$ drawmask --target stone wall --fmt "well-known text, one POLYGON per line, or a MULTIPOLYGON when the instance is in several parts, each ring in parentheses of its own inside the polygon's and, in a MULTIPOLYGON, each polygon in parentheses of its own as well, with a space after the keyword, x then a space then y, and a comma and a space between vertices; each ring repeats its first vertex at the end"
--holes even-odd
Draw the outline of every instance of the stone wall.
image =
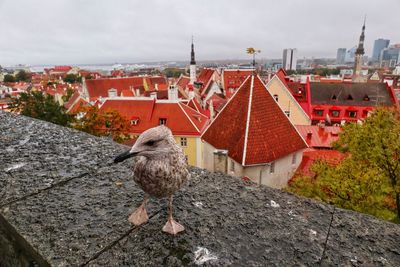
POLYGON ((184 232, 175 237, 164 234, 161 229, 166 220, 166 204, 164 200, 152 199, 149 204, 149 223, 135 228, 127 220, 128 216, 142 201, 143 193, 135 184, 131 176, 131 160, 115 165, 111 163, 114 156, 126 149, 105 138, 98 138, 70 129, 25 117, 0 112, 0 256, 8 258, 0 259, 0 266, 28 266, 34 264, 38 266, 179 266, 183 265, 232 266, 335 266, 397 266, 400 261, 400 226, 365 215, 335 208, 331 206, 295 196, 279 190, 240 181, 236 178, 195 168, 191 168, 192 178, 174 197, 175 218, 187 228, 184 232))

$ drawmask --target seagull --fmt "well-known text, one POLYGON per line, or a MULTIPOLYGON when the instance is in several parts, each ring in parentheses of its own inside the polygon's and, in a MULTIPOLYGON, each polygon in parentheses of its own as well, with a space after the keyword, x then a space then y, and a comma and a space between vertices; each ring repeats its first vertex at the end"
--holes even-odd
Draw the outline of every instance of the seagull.
POLYGON ((142 204, 131 214, 128 221, 137 226, 147 222, 148 218, 146 206, 150 196, 161 198, 168 197, 168 219, 162 230, 167 233, 174 235, 184 230, 183 226, 174 220, 172 207, 173 195, 190 177, 185 156, 181 147, 177 145, 170 129, 163 125, 145 130, 139 137, 131 149, 119 155, 114 159, 114 163, 119 163, 130 157, 135 157, 135 163, 133 169, 133 179, 143 190, 145 194, 142 204))

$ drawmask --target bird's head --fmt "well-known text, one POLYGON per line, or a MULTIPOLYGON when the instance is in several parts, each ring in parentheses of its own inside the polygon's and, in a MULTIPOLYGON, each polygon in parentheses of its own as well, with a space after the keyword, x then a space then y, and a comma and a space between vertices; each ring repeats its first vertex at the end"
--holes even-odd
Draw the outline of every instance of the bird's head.
POLYGON ((151 128, 143 132, 139 137, 131 149, 119 155, 114 159, 114 163, 118 163, 123 161, 128 158, 138 156, 143 156, 147 158, 152 159, 165 156, 167 154, 171 153, 172 147, 175 143, 173 136, 170 129, 164 126, 156 126, 158 127, 151 128))

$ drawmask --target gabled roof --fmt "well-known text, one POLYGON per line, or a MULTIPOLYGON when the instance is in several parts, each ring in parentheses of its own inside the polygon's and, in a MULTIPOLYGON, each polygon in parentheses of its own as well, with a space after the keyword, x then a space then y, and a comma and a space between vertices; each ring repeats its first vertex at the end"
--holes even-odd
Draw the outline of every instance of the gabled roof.
POLYGON ((202 107, 199 103, 195 98, 191 98, 187 103, 186 105, 200 113, 202 113, 202 114, 207 116, 208 117, 210 116, 209 111, 202 108, 202 107))
POLYGON ((339 139, 339 134, 342 130, 342 128, 338 126, 329 126, 307 125, 295 125, 298 131, 307 143, 309 147, 316 148, 320 148, 331 149, 333 143, 339 139))
POLYGON ((148 90, 152 90, 150 91, 156 90, 160 91, 169 89, 168 88, 168 83, 165 77, 159 76, 153 76, 149 77, 146 77, 146 82, 148 86, 148 90))
POLYGON ((182 75, 178 78, 178 79, 176 83, 176 87, 177 86, 182 89, 186 89, 186 87, 189 83, 190 82, 190 78, 186 76, 182 75))
POLYGON ((90 100, 94 100, 100 97, 108 97, 108 90, 112 88, 117 89, 117 95, 120 96, 122 90, 137 89, 144 90, 144 77, 124 77, 122 78, 109 78, 93 79, 85 80, 86 86, 89 94, 90 100))
POLYGON ((253 70, 233 69, 225 69, 223 72, 223 83, 225 94, 227 98, 231 97, 233 93, 229 90, 231 89, 235 90, 240 87, 240 86, 247 77, 253 73, 253 70))
POLYGON ((332 83, 310 82, 311 98, 311 103, 314 105, 318 104, 327 105, 335 105, 340 106, 344 105, 349 106, 393 106, 395 102, 390 88, 384 83, 332 83), (364 100, 365 95, 369 97, 369 101, 364 100))
POLYGON ((232 97, 203 134, 201 138, 218 149, 228 150, 228 156, 245 166, 261 164, 272 162, 291 153, 308 147, 289 120, 269 93, 264 85, 258 76, 250 75, 232 97))
POLYGON ((139 119, 138 124, 130 126, 133 133, 140 133, 152 127, 159 125, 161 119, 166 119, 166 126, 170 128, 174 135, 178 135, 199 136, 205 128, 208 122, 208 118, 202 114, 179 102, 158 101, 151 99, 146 100, 140 99, 122 99, 115 98, 111 99, 106 99, 102 106, 100 107, 100 111, 111 110, 116 110, 123 116, 129 120, 133 119, 139 119))

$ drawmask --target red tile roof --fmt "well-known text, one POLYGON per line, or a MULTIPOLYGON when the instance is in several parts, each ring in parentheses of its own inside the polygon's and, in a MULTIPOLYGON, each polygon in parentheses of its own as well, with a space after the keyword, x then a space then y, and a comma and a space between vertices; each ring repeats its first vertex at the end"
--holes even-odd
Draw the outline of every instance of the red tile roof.
POLYGON ((297 170, 295 174, 289 182, 289 183, 301 175, 305 175, 308 176, 313 175, 313 174, 310 169, 313 163, 317 160, 322 160, 332 166, 336 166, 337 165, 346 158, 346 155, 338 151, 334 150, 319 150, 309 149, 304 152, 303 155, 302 161, 297 170))
POLYGON ((135 95, 132 90, 126 89, 121 91, 121 96, 124 97, 131 97, 135 96, 135 95))
POLYGON ((88 102, 84 100, 84 99, 80 97, 70 108, 68 112, 69 113, 76 113, 79 109, 80 108, 88 105, 88 102))
POLYGON ((229 99, 233 94, 236 89, 240 87, 240 86, 247 77, 253 73, 253 71, 251 70, 241 70, 237 69, 235 70, 229 69, 225 69, 223 72, 223 83, 225 94, 229 99))
POLYGON ((186 105, 197 111, 197 112, 201 113, 209 118, 210 116, 209 110, 204 109, 195 98, 191 98, 186 105))
POLYGON ((332 143, 338 140, 339 134, 342 130, 342 128, 338 126, 328 126, 306 125, 295 125, 298 131, 307 143, 309 147, 316 148, 324 148, 328 149, 332 148, 332 143))
POLYGON ((146 82, 148 86, 148 90, 152 90, 150 91, 156 90, 160 91, 169 89, 168 88, 168 83, 166 78, 161 76, 153 76, 149 77, 146 77, 146 82))
POLYGON ((144 77, 124 77, 122 78, 111 78, 91 79, 85 81, 86 85, 89 95, 91 101, 95 100, 100 97, 108 97, 108 90, 112 88, 117 89, 117 95, 120 96, 122 90, 137 89, 144 90, 144 77))
POLYGON ((182 76, 184 75, 180 76, 177 82, 176 81, 176 85, 182 89, 186 89, 186 87, 189 83, 190 82, 190 78, 186 76, 182 76))
POLYGON ((66 110, 70 109, 71 107, 74 103, 80 96, 79 92, 75 92, 69 99, 65 104, 64 102, 64 108, 65 106, 66 110))
POLYGON ((218 149, 228 150, 228 155, 236 161, 244 165, 252 165, 268 163, 297 151, 308 147, 289 120, 269 93, 264 85, 258 76, 250 75, 236 92, 217 116, 205 132, 202 137, 207 142, 218 149))
POLYGON ((164 102, 153 100, 131 99, 129 100, 107 99, 101 107, 99 111, 106 110, 116 110, 123 116, 130 120, 134 118, 139 120, 139 124, 130 126, 132 133, 139 134, 152 127, 159 125, 161 119, 167 119, 166 126, 170 128, 174 135, 200 136, 208 123, 208 118, 202 114, 183 104, 178 102, 164 102))

